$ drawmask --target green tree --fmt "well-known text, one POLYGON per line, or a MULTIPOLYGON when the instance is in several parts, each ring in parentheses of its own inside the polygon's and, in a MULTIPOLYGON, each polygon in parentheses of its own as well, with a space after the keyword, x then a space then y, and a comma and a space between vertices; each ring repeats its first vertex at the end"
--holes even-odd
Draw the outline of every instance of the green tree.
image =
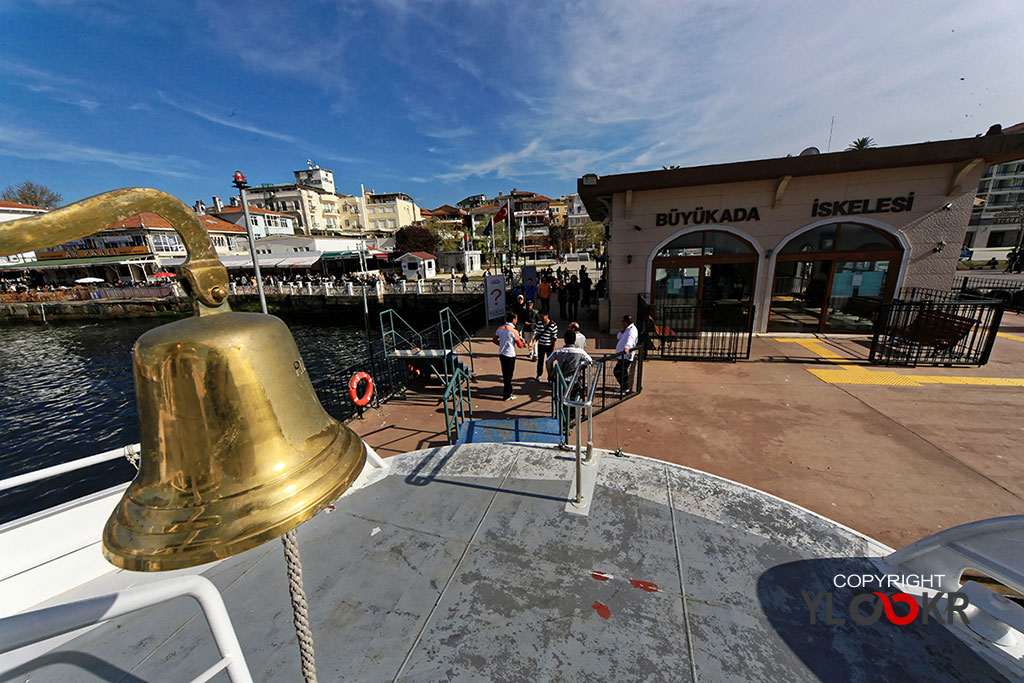
POLYGON ((434 232, 424 227, 414 226, 407 226, 398 230, 395 234, 395 253, 399 256, 406 253, 416 251, 433 252, 437 247, 437 237, 434 232))
POLYGON ((63 201, 62 195, 43 185, 29 181, 25 181, 19 184, 6 186, 0 194, 0 199, 38 207, 52 209, 58 207, 63 201))
POLYGON ((877 146, 872 137, 862 137, 856 139, 847 147, 845 151, 850 151, 861 150, 875 147, 877 146))
POLYGON ((580 249, 588 250, 593 249, 598 249, 605 239, 605 229, 602 223, 592 221, 576 229, 576 238, 580 249))

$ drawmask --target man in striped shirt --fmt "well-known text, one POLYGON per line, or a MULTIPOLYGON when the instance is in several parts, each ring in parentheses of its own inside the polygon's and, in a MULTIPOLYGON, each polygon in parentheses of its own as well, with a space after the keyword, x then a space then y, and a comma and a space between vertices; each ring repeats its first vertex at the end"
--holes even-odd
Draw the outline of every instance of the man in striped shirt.
POLYGON ((554 346, 558 337, 558 331, 557 324, 550 317, 549 313, 542 313, 541 318, 535 327, 534 334, 534 344, 537 349, 537 381, 543 380, 543 376, 546 356, 554 350, 554 346))

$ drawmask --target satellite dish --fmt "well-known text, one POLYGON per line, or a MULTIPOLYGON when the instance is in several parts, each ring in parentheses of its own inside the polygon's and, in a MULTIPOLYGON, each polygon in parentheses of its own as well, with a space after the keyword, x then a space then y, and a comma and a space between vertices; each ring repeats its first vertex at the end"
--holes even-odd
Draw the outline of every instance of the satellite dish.
POLYGON ((816 147, 811 146, 807 148, 800 152, 799 156, 803 157, 805 156, 820 155, 820 150, 816 147))

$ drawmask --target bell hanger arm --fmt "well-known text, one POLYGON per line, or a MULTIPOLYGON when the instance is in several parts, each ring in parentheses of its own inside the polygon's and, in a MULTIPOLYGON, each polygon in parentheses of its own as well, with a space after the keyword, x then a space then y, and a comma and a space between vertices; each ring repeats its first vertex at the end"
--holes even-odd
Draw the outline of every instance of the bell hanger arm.
POLYGON ((124 188, 93 196, 41 215, 0 223, 0 257, 54 246, 76 239, 87 237, 143 211, 155 213, 166 219, 181 238, 187 253, 186 261, 181 265, 185 287, 200 305, 199 313, 209 313, 216 309, 227 310, 228 280, 227 272, 213 247, 207 231, 196 215, 178 199, 164 192, 149 188, 124 188))

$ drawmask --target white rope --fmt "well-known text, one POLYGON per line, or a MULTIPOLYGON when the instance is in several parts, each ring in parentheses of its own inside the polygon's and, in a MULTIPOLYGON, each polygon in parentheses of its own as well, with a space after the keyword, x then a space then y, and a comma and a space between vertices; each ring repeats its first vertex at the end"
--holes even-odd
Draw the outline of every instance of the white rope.
POLYGON ((303 585, 301 561, 297 541, 296 531, 293 529, 282 536, 282 541, 284 548, 293 616, 293 621, 299 645, 303 677, 306 683, 317 683, 312 633, 309 627, 307 599, 303 585))

